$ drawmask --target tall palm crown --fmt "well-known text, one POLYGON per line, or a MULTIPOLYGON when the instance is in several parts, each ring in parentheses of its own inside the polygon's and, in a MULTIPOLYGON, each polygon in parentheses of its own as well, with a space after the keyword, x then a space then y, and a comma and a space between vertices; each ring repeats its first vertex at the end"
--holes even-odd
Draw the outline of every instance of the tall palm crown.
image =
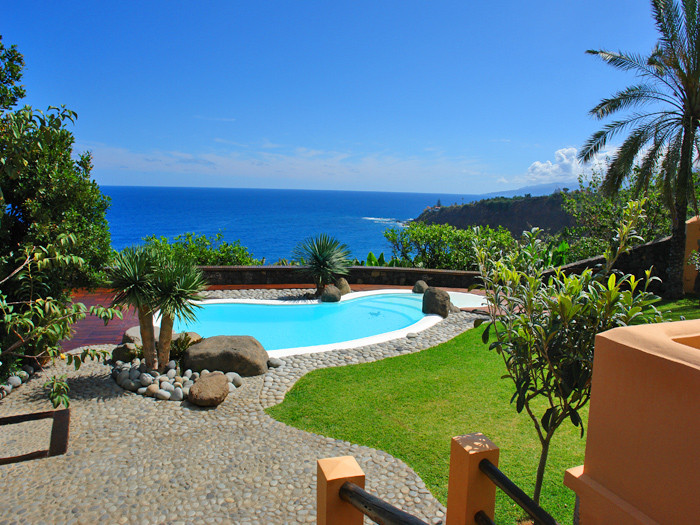
POLYGON ((601 130, 593 134, 583 147, 579 155, 580 160, 587 162, 603 149, 614 136, 629 130, 629 134, 613 157, 606 174, 604 187, 609 193, 619 189, 638 161, 640 170, 635 189, 641 190, 648 186, 654 174, 658 171, 673 221, 673 235, 667 279, 670 295, 678 295, 682 290, 682 273, 685 244, 685 222, 689 197, 696 200, 692 180, 692 169, 697 128, 700 123, 700 7, 697 0, 683 0, 680 5, 674 0, 651 0, 652 12, 660 37, 655 49, 647 56, 636 54, 598 50, 587 51, 617 69, 634 72, 640 79, 639 83, 626 88, 603 100, 589 112, 600 120, 621 111, 645 107, 647 111, 637 111, 608 124, 601 130))
POLYGON ((307 267, 301 270, 311 276, 317 288, 317 294, 321 293, 326 284, 332 283, 337 275, 348 275, 350 251, 347 245, 341 243, 336 239, 326 234, 321 234, 314 238, 308 238, 294 249, 293 256, 299 262, 307 267))

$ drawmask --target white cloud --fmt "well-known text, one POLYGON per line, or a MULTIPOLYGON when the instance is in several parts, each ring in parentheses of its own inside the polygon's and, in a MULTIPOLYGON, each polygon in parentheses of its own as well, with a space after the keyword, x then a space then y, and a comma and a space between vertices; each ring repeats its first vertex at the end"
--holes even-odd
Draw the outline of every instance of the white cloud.
POLYGON ((541 184, 555 182, 567 182, 576 179, 581 171, 579 162, 577 158, 577 150, 574 146, 560 149, 555 152, 555 158, 554 162, 548 160, 543 162, 537 161, 531 164, 525 176, 525 182, 533 184, 541 184))
MULTIPOLYGON (((108 183, 128 183, 146 175, 150 184, 194 185, 193 181, 206 179, 208 185, 231 186, 372 190, 465 193, 481 193, 491 190, 492 179, 484 174, 484 168, 473 159, 464 157, 428 156, 400 156, 382 152, 366 154, 299 147, 272 145, 266 140, 255 148, 239 148, 203 153, 158 150, 141 152, 99 144, 80 145, 80 149, 92 150, 96 176, 108 183)), ((224 140, 217 140, 217 144, 225 144, 224 140)))

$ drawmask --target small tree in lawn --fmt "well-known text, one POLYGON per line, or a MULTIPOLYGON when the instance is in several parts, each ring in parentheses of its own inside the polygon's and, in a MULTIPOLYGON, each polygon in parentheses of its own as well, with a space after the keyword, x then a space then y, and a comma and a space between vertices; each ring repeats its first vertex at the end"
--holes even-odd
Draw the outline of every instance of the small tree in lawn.
POLYGON ((506 377, 511 379, 515 387, 511 402, 515 402, 517 413, 525 411, 531 419, 541 443, 541 452, 536 478, 533 499, 539 502, 550 443, 555 432, 567 419, 584 433, 584 425, 579 412, 589 401, 595 334, 633 322, 660 321, 661 317, 652 305, 658 298, 646 290, 652 279, 648 270, 643 284, 632 275, 620 276, 612 270, 618 256, 629 250, 630 241, 636 237, 634 227, 643 217, 643 202, 632 201, 624 209, 622 222, 613 245, 605 252, 606 263, 596 274, 590 268, 578 275, 567 275, 559 268, 547 275, 546 243, 540 241, 538 229, 526 233, 521 245, 512 251, 501 255, 488 243, 475 246, 489 307, 490 322, 483 334, 486 343, 492 333, 496 340, 489 345, 503 357, 506 368, 506 377))
POLYGON ((158 343, 158 371, 163 372, 170 359, 170 351, 172 339, 174 319, 179 319, 189 321, 195 321, 195 309, 200 306, 192 302, 201 298, 198 294, 205 288, 206 283, 202 274, 193 262, 159 256, 154 266, 153 280, 154 303, 160 311, 160 327, 158 343))
POLYGON ((311 277, 316 287, 316 295, 320 296, 327 284, 332 284, 338 275, 347 275, 350 264, 350 251, 347 245, 341 243, 336 239, 325 234, 321 234, 317 237, 308 238, 294 249, 293 255, 296 261, 305 266, 299 270, 311 277))

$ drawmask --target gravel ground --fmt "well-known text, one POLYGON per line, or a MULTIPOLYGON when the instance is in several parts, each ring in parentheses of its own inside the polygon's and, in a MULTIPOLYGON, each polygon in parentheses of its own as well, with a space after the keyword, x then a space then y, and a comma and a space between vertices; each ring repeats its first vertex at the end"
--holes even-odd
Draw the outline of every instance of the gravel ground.
MULTIPOLYGON (((27 523, 182 523, 288 524, 316 522, 316 459, 353 454, 367 475, 367 490, 432 524, 442 523, 445 508, 431 495, 419 477, 405 464, 385 452, 298 430, 273 420, 263 410, 282 401, 285 394, 302 375, 317 368, 373 361, 392 356, 415 352, 448 340, 472 326, 475 315, 459 312, 414 337, 358 348, 282 358, 284 364, 262 376, 249 378, 216 409, 202 409, 185 402, 160 401, 122 390, 110 377, 110 367, 99 363, 85 363, 78 372, 65 368, 71 390, 71 431, 68 454, 51 458, 0 466, 0 525, 27 523)), ((0 435, 2 457, 48 448, 50 422, 41 421, 3 427, 0 435)), ((41 387, 45 378, 39 373, 0 402, 0 416, 51 409, 41 387)), ((209 292, 211 297, 301 297, 307 290, 245 290, 209 292)))

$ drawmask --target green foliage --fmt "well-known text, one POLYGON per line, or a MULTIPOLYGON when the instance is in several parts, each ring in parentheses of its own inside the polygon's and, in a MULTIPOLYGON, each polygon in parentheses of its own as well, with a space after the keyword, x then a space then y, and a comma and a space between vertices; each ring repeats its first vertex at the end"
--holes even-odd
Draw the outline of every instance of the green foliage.
POLYGON ((182 333, 178 338, 172 341, 172 345, 170 351, 170 357, 179 363, 182 359, 186 350, 194 343, 187 333, 182 333))
POLYGON ((223 240, 224 236, 222 231, 209 238, 206 234, 198 235, 189 232, 176 236, 171 242, 165 237, 150 236, 145 238, 146 245, 155 249, 160 253, 167 254, 174 259, 189 261, 197 265, 208 266, 217 266, 260 265, 261 261, 253 258, 246 247, 242 246, 238 240, 231 243, 223 240))
MULTIPOLYGON (((632 182, 612 195, 605 193, 603 189, 604 178, 598 173, 587 176, 582 174, 579 178, 580 188, 574 192, 568 193, 564 196, 563 209, 575 218, 576 226, 563 231, 559 237, 570 243, 570 261, 580 260, 601 255, 610 241, 616 234, 620 218, 627 203, 636 198, 636 182, 639 172, 636 168, 632 176, 632 182)), ((645 221, 638 225, 639 236, 649 242, 671 234, 671 223, 669 211, 662 195, 660 177, 654 176, 647 187, 643 191, 645 199, 645 221)), ((637 239, 632 239, 631 246, 637 245, 641 242, 637 239)))
POLYGON ((22 58, 15 48, 6 49, 0 44, 0 272, 7 272, 26 246, 43 246, 54 243, 60 234, 72 234, 75 238, 71 253, 85 260, 87 264, 47 275, 43 283, 55 297, 69 287, 96 285, 100 280, 99 270, 107 261, 111 251, 109 231, 105 215, 110 200, 101 194, 98 186, 90 177, 92 167, 90 154, 86 153, 74 158, 73 146, 74 138, 67 126, 75 122, 76 113, 65 108, 49 107, 46 113, 27 107, 10 111, 25 92, 17 83, 21 77, 22 58))
POLYGON ((695 1, 651 0, 651 7, 659 38, 653 50, 647 55, 599 50, 588 51, 616 69, 636 74, 638 82, 604 99, 589 112, 593 116, 601 120, 622 112, 628 112, 591 136, 580 151, 579 158, 585 162, 590 161, 621 133, 628 133, 627 137, 616 151, 608 167, 603 185, 607 191, 614 192, 623 186, 638 161, 639 167, 636 188, 646 188, 658 169, 661 182, 660 186, 673 222, 671 247, 668 260, 667 293, 672 296, 682 296, 682 272, 684 263, 685 221, 689 200, 696 201, 692 172, 697 142, 697 131, 700 118, 700 83, 700 39, 698 35, 698 21, 700 17, 700 3, 695 1))
POLYGON ((511 379, 515 388, 511 401, 515 403, 517 412, 526 411, 533 423, 542 447, 534 498, 539 499, 550 440, 559 426, 567 420, 584 432, 583 421, 579 412, 589 401, 595 335, 605 330, 638 322, 663 320, 652 304, 659 299, 646 290, 652 279, 648 270, 644 284, 631 275, 620 276, 612 272, 616 258, 629 250, 631 240, 636 238, 635 227, 644 218, 642 202, 630 202, 624 211, 623 220, 613 244, 605 251, 606 263, 598 274, 589 269, 578 275, 567 275, 558 269, 546 277, 543 251, 547 250, 536 229, 525 234, 521 245, 509 253, 501 253, 492 245, 486 244, 475 247, 479 258, 479 267, 486 292, 491 320, 484 334, 485 340, 492 332, 497 340, 490 345, 503 357, 506 368, 506 377, 511 379))
POLYGON ((347 245, 341 243, 336 239, 326 234, 321 234, 316 237, 310 237, 295 247, 292 255, 299 264, 305 266, 299 271, 311 278, 317 289, 317 295, 321 294, 325 285, 336 282, 336 276, 348 274, 348 268, 351 262, 349 258, 350 251, 347 245))
MULTIPOLYGON (((51 271, 67 270, 84 265, 85 261, 74 255, 66 254, 75 240, 72 235, 60 235, 57 244, 33 249, 25 248, 22 260, 12 272, 0 281, 0 328, 0 345, 3 362, 0 368, 0 374, 6 373, 23 360, 28 360, 33 367, 41 366, 47 361, 54 365, 57 359, 65 360, 77 369, 87 359, 103 359, 109 355, 106 351, 88 349, 79 355, 63 353, 59 342, 71 336, 71 325, 88 315, 95 315, 107 322, 115 316, 121 318, 121 313, 115 309, 96 306, 87 309, 82 303, 73 303, 66 298, 46 297, 42 295, 46 288, 45 281, 51 271), (18 292, 12 299, 4 292, 6 285, 15 283, 11 288, 18 292)), ((69 406, 68 387, 64 377, 54 377, 47 383, 49 398, 55 407, 61 404, 69 406)))
POLYGON ((0 110, 6 110, 16 105, 17 101, 25 96, 25 90, 19 83, 22 77, 22 70, 24 66, 24 61, 22 56, 17 50, 15 44, 7 48, 2 44, 2 37, 0 34, 0 110))
POLYGON ((427 225, 421 222, 412 222, 405 228, 400 229, 390 228, 383 233, 392 246, 393 258, 414 267, 421 267, 435 269, 477 270, 477 261, 474 249, 475 244, 490 242, 500 250, 508 249, 514 245, 514 241, 508 230, 500 227, 495 230, 488 227, 464 230, 456 228, 446 224, 427 225))

